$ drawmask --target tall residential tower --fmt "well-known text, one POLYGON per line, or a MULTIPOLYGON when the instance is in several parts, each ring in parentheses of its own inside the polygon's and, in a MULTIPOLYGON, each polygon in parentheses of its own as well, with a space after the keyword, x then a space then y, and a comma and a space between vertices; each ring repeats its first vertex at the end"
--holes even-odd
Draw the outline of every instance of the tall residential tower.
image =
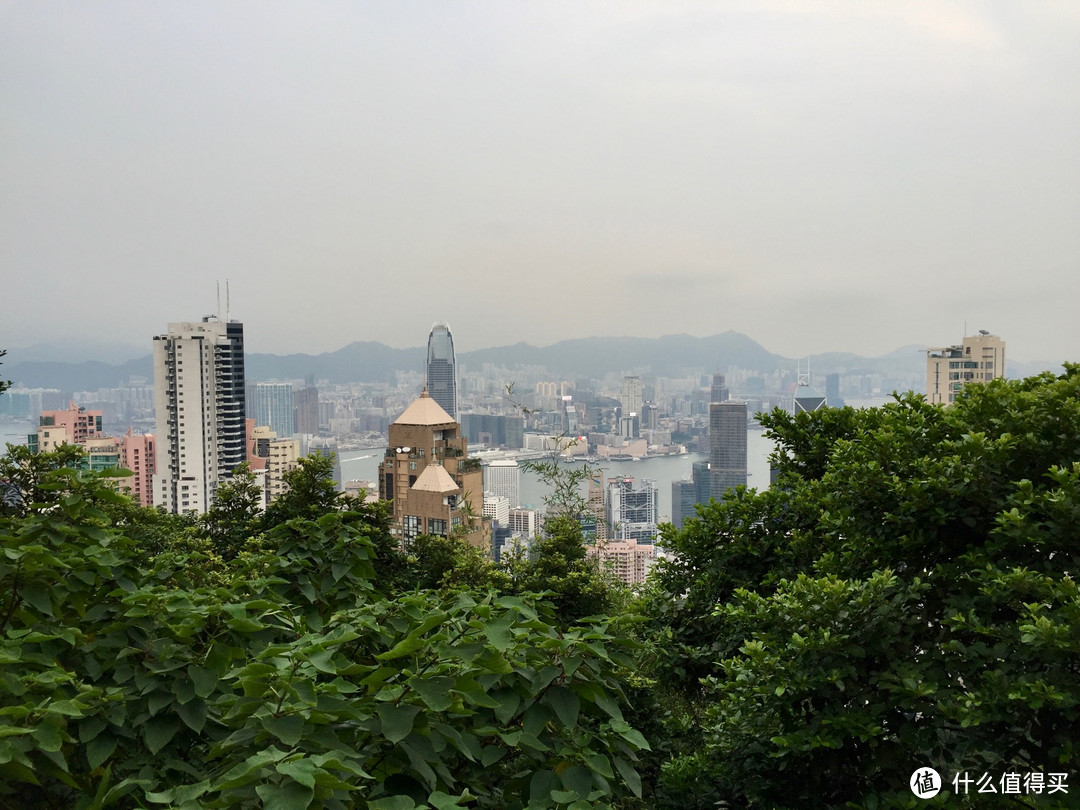
POLYGON ((933 404, 951 404, 965 385, 971 382, 982 382, 1005 377, 1005 341, 998 336, 981 329, 978 335, 964 338, 961 345, 927 349, 927 376, 926 387, 927 401, 933 404))
POLYGON ((246 458, 243 324, 237 321, 223 321, 210 315, 198 323, 170 323, 167 334, 155 336, 153 346, 157 432, 157 463, 154 478, 154 505, 173 513, 204 512, 211 508, 219 482, 229 476, 246 458))
POLYGON ((455 422, 458 418, 458 408, 456 378, 456 365, 453 338, 447 323, 436 322, 429 333, 426 372, 426 387, 429 394, 455 422))

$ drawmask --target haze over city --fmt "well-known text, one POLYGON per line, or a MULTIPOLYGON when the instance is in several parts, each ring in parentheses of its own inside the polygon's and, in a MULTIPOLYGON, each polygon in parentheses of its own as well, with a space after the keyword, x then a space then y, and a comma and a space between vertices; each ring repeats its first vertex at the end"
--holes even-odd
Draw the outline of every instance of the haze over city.
POLYGON ((907 344, 946 345, 981 327, 1006 336, 1015 359, 1079 359, 1080 222, 1080 11, 1074 3, 771 3, 165 4, 44 2, 0 6, 0 189, 0 285, 5 303, 0 348, 71 337, 145 345, 171 321, 192 320, 217 310, 217 282, 230 279, 232 315, 244 321, 249 352, 325 352, 359 339, 418 347, 435 319, 452 322, 460 351, 524 341, 543 346, 569 337, 743 332, 786 357, 837 350, 879 355, 907 344))

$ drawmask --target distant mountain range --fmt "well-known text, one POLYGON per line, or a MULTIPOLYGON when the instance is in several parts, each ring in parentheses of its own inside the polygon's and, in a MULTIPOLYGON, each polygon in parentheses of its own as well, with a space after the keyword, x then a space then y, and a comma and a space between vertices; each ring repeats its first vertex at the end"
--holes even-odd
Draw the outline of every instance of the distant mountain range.
MULTIPOLYGON (((798 361, 771 353, 748 336, 731 331, 701 339, 683 334, 654 338, 591 338, 567 340, 543 348, 521 343, 458 354, 459 365, 476 371, 486 364, 509 368, 524 366, 544 367, 556 379, 601 377, 611 372, 650 374, 675 377, 726 370, 730 365, 766 374, 779 369, 794 370, 798 361)), ((335 351, 319 354, 247 354, 246 373, 251 380, 301 380, 308 375, 335 383, 362 382, 393 382, 397 370, 423 371, 425 348, 396 349, 374 341, 355 342, 335 351)), ((153 379, 152 356, 112 364, 98 361, 62 362, 39 350, 26 352, 36 359, 20 359, 20 350, 9 350, 0 374, 21 387, 87 390, 125 385, 132 375, 153 379)), ((835 372, 847 374, 919 374, 925 367, 924 346, 906 346, 882 357, 868 358, 848 353, 830 353, 811 356, 811 370, 816 374, 835 372)), ((1009 362, 1009 377, 1024 376, 1048 368, 1050 364, 1009 362)))

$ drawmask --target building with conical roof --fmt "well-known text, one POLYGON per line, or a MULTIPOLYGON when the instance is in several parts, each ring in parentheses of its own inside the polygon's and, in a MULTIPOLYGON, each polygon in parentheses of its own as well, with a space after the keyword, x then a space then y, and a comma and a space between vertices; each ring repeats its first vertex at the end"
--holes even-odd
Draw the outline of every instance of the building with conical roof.
POLYGON ((460 426, 428 392, 427 388, 389 427, 389 445, 379 468, 379 495, 393 505, 392 533, 404 548, 420 534, 447 536, 458 533, 472 545, 487 549, 490 544, 490 526, 482 520, 483 475, 479 461, 467 457, 467 438, 462 434, 460 426))

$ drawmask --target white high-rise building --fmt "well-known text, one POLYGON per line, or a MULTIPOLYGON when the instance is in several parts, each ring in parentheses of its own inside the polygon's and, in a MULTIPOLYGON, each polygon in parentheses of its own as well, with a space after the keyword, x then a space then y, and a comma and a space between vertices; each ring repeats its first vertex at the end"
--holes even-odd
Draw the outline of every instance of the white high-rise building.
POLYGON ((494 495, 489 493, 485 495, 483 503, 483 515, 492 518, 493 521, 501 526, 509 526, 509 520, 510 508, 508 499, 502 496, 494 495))
POLYGON ((224 322, 211 315, 198 323, 170 323, 167 334, 155 336, 153 346, 157 432, 157 467, 153 488, 154 505, 172 513, 205 512, 211 507, 219 483, 246 459, 243 324, 237 321, 224 322))
POLYGON ((521 474, 520 467, 517 461, 509 460, 498 460, 492 462, 484 468, 485 492, 489 492, 495 495, 507 498, 511 509, 520 508, 520 478, 521 474))

